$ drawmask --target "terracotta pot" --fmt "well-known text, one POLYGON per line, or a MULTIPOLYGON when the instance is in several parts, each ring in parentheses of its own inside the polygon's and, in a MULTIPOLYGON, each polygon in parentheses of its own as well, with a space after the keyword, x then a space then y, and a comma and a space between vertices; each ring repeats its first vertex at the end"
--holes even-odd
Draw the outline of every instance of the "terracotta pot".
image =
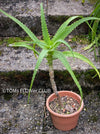
MULTIPOLYGON (((49 104, 55 97, 56 99, 56 95, 54 93, 50 95, 47 99, 46 104, 47 108, 49 111, 51 115, 52 121, 54 125, 57 129, 65 131, 70 130, 76 127, 79 117, 81 111, 82 111, 84 103, 83 105, 83 100, 81 106, 79 110, 71 114, 67 115, 63 115, 56 113, 50 109, 49 104)), ((58 92, 60 96, 65 96, 67 95, 78 101, 79 105, 81 102, 81 97, 77 94, 71 91, 60 91, 58 92)))

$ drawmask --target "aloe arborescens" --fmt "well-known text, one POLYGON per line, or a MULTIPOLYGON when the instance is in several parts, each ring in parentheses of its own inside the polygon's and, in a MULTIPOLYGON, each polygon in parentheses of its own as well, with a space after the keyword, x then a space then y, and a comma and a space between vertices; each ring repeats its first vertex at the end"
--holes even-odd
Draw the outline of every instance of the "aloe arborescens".
POLYGON ((47 25, 45 19, 45 17, 43 9, 43 5, 41 3, 41 23, 42 29, 43 39, 42 41, 37 38, 26 26, 17 19, 14 17, 8 14, 2 10, 0 8, 0 12, 1 12, 17 23, 29 36, 32 40, 32 42, 26 41, 20 42, 16 42, 13 44, 11 45, 14 47, 25 47, 32 50, 36 55, 38 55, 37 63, 36 64, 33 75, 31 82, 30 89, 29 88, 28 103, 29 101, 30 95, 34 80, 39 67, 43 59, 46 58, 48 62, 49 68, 50 81, 51 81, 52 88, 54 92, 58 98, 59 102, 61 107, 63 107, 60 97, 57 91, 57 87, 55 82, 54 79, 53 61, 53 60, 58 59, 61 61, 61 62, 66 68, 70 74, 77 86, 80 92, 81 96, 81 98, 83 97, 82 92, 81 86, 80 85, 77 79, 68 62, 66 58, 67 57, 73 57, 78 58, 84 61, 92 66, 95 70, 99 76, 100 78, 100 75, 98 71, 91 61, 82 55, 76 52, 73 52, 69 44, 64 40, 76 27, 82 23, 87 21, 90 20, 95 20, 99 18, 91 17, 86 17, 84 18, 79 16, 75 16, 71 17, 63 23, 57 31, 55 35, 54 35, 52 39, 51 40, 48 32, 47 25), (57 48, 61 43, 65 44, 69 49, 69 51, 66 51, 62 52, 57 50, 57 48), (39 52, 32 46, 29 44, 35 44, 39 46, 42 49, 41 52, 39 52), (80 19, 76 21, 73 23, 69 23, 71 22, 78 18, 80 19))

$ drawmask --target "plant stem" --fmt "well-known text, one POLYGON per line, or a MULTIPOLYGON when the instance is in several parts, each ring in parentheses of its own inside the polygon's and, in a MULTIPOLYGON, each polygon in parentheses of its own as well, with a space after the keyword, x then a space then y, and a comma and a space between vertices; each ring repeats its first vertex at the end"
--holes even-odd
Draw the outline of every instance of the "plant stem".
POLYGON ((49 68, 49 72, 50 80, 52 87, 53 91, 57 97, 58 98, 58 102, 61 108, 63 108, 63 104, 62 103, 61 98, 58 93, 56 84, 54 78, 54 73, 52 60, 48 60, 49 68))

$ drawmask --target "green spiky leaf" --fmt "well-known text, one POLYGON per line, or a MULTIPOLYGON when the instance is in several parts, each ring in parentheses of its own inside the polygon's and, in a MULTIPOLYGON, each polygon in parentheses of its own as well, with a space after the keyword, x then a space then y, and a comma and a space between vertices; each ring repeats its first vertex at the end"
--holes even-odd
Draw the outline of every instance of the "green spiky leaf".
MULTIPOLYGON (((87 58, 81 54, 76 52, 73 52, 75 58, 77 58, 89 64, 97 73, 100 79, 100 74, 98 70, 96 68, 94 64, 87 58)), ((70 51, 66 51, 62 53, 64 54, 64 55, 68 57, 73 57, 72 53, 70 51)))
MULTIPOLYGON (((55 42, 53 47, 54 49, 58 47, 60 43, 62 43, 66 45, 72 53, 73 55, 73 51, 69 44, 64 40, 60 40, 62 39, 58 40, 55 42)), ((73 56, 74 58, 74 55, 73 56)))
MULTIPOLYGON (((58 58, 66 68, 70 74, 78 88, 80 92, 81 98, 82 100, 83 96, 82 89, 76 77, 69 64, 65 56, 62 52, 58 51, 54 51, 54 57, 58 58)), ((72 54, 72 53, 71 52, 71 54, 72 54)))
POLYGON ((81 16, 75 16, 71 17, 63 23, 57 31, 53 38, 52 39, 53 43, 54 42, 60 39, 62 33, 66 31, 65 30, 70 23, 74 20, 80 17, 81 16))
POLYGON ((44 57, 47 55, 48 51, 48 50, 43 49, 39 55, 36 65, 34 71, 31 82, 28 96, 28 102, 29 104, 29 100, 31 91, 35 77, 39 68, 40 65, 44 57))
POLYGON ((41 6, 41 18, 42 32, 44 41, 48 44, 50 43, 50 37, 48 31, 46 22, 44 13, 43 8, 43 4, 39 5, 41 6))
POLYGON ((14 47, 23 47, 27 48, 31 50, 35 53, 39 55, 39 53, 30 45, 28 44, 33 44, 35 42, 23 41, 21 42, 14 42, 13 44, 9 44, 9 46, 14 47))
POLYGON ((61 39, 65 39, 75 28, 81 24, 90 20, 100 20, 100 18, 92 17, 87 17, 80 19, 72 24, 68 26, 63 30, 61 30, 63 31, 58 34, 60 35, 59 38, 61 39))

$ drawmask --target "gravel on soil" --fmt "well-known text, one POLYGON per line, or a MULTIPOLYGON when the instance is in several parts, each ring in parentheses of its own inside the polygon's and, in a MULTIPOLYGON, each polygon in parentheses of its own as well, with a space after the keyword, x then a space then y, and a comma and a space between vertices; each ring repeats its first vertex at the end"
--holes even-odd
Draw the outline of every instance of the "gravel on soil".
POLYGON ((63 106, 63 107, 62 109, 58 103, 58 99, 56 98, 52 101, 49 103, 49 105, 52 111, 53 111, 60 114, 66 115, 71 114, 75 112, 79 109, 80 105, 77 101, 78 100, 73 99, 73 98, 66 95, 67 96, 62 96, 61 98, 63 106))

